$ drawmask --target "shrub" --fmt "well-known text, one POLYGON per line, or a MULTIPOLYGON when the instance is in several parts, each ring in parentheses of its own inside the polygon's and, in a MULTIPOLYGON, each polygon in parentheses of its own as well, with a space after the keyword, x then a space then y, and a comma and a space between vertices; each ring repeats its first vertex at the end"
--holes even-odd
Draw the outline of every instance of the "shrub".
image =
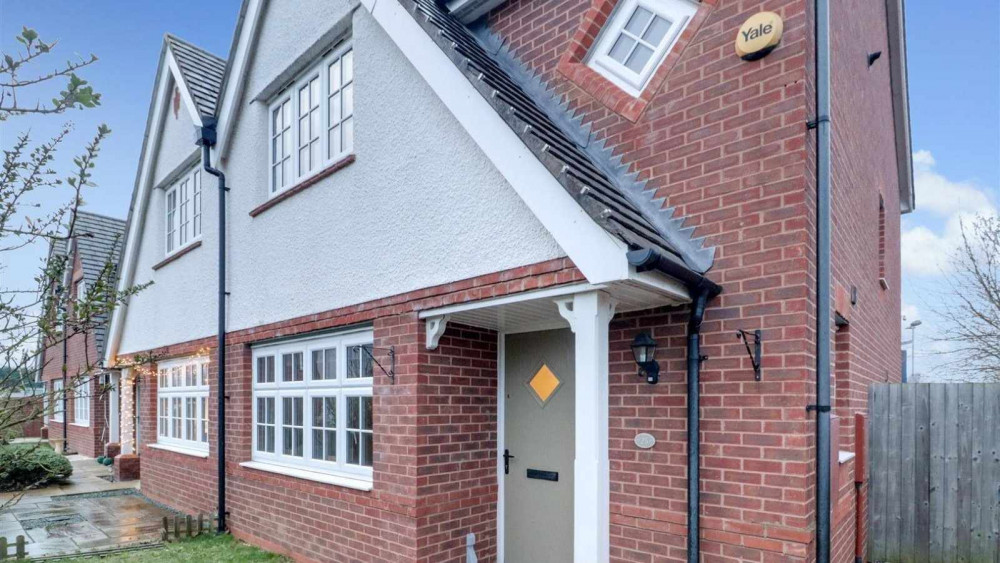
POLYGON ((50 448, 33 444, 12 445, 0 446, 0 491, 13 491, 39 487, 51 482, 67 478, 72 474, 73 468, 69 461, 63 456, 56 453, 50 448))

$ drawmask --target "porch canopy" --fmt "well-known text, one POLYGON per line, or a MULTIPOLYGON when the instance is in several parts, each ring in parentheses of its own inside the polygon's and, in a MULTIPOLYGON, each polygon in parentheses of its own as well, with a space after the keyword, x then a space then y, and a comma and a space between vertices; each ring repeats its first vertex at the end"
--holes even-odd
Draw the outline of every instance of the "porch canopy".
MULTIPOLYGON (((683 287, 667 283, 653 289, 647 284, 622 282, 603 285, 584 283, 561 286, 426 310, 418 314, 426 323, 426 349, 435 350, 449 323, 454 323, 490 329, 500 333, 499 360, 504 356, 502 335, 565 328, 573 330, 575 340, 574 483, 574 552, 576 561, 593 560, 609 560, 609 456, 608 452, 609 324, 615 313, 663 306, 688 304, 691 300, 683 287)), ((503 428, 498 425, 498 476, 502 474, 503 428)), ((498 543, 502 551, 504 530, 500 525, 498 543)), ((503 373, 497 390, 501 397, 504 392, 503 373)), ((499 497, 503 498, 503 479, 499 479, 499 497)))

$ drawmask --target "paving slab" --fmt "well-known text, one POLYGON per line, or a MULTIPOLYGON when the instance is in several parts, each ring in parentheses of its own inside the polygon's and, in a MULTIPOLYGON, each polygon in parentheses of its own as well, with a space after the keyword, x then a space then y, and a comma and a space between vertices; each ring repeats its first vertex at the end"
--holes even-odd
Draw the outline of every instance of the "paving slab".
MULTIPOLYGON (((74 468, 74 475, 65 482, 28 492, 17 503, 0 513, 0 537, 7 537, 11 544, 17 535, 25 535, 27 552, 30 557, 37 557, 87 553, 143 543, 159 543, 163 516, 172 517, 175 513, 151 502, 139 493, 139 482, 112 483, 101 478, 110 474, 110 469, 82 456, 69 456, 74 468)), ((0 498, 0 503, 9 500, 9 496, 0 498)))

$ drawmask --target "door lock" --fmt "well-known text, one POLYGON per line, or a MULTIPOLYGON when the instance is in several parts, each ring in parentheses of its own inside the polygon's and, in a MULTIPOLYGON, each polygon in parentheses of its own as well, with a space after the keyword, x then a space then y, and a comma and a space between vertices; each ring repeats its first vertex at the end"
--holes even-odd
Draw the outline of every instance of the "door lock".
POLYGON ((508 449, 505 449, 503 454, 504 462, 504 471, 505 475, 509 473, 509 460, 515 458, 515 456, 511 454, 508 449))

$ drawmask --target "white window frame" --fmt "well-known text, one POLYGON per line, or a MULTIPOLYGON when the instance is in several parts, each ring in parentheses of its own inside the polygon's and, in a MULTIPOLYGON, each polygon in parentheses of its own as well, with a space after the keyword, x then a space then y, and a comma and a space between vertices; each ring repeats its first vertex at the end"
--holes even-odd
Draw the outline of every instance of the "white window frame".
POLYGON ((623 90, 635 97, 640 95, 697 11, 697 5, 689 0, 623 0, 609 18, 591 51, 588 61, 589 66, 623 90), (653 53, 641 71, 636 72, 613 58, 609 54, 634 12, 640 7, 650 11, 655 15, 673 22, 660 44, 653 49, 653 53))
POLYGON ((209 358, 204 356, 166 360, 157 364, 156 441, 158 445, 204 453, 208 451, 208 419, 207 415, 209 387, 209 358), (188 405, 193 405, 194 410, 189 412, 188 405))
MULTIPOLYGON (((359 346, 372 346, 373 334, 370 328, 256 346, 252 350, 252 461, 294 470, 299 469, 371 482, 373 473, 371 465, 347 463, 347 398, 352 397, 372 397, 374 376, 347 378, 348 348, 359 346), (336 398, 336 462, 313 458, 313 411, 312 398, 336 398), (303 448, 301 457, 283 454, 283 402, 284 398, 301 398, 303 403, 303 448), (258 441, 258 399, 274 398, 274 452, 260 451, 258 441), (336 349, 336 379, 314 379, 312 356, 313 351, 336 349), (303 353, 303 381, 285 381, 282 375, 282 354, 303 353), (258 381, 258 359, 273 356, 275 367, 273 381, 258 381)), ((360 357, 365 365, 372 366, 371 358, 362 352, 360 357)), ((374 442, 374 424, 371 420, 372 439, 374 442)), ((365 450, 359 443, 359 455, 365 450)), ((318 431, 329 427, 317 426, 318 431)))
POLYGON ((203 200, 201 192, 201 170, 196 166, 186 172, 177 180, 165 190, 164 200, 165 234, 165 254, 169 256, 191 245, 202 238, 202 206, 203 200), (170 206, 173 199, 173 207, 170 206))
POLYGON ((62 423, 64 422, 63 409, 64 404, 62 395, 63 385, 63 379, 57 379, 53 380, 52 391, 52 396, 55 403, 51 418, 52 421, 62 423))
POLYGON ((73 399, 74 420, 73 424, 79 426, 90 427, 90 422, 91 409, 90 400, 91 394, 89 389, 91 381, 88 376, 80 376, 75 378, 73 389, 73 399))
POLYGON ((315 175, 354 151, 354 71, 352 42, 348 40, 339 44, 275 96, 268 106, 268 198, 273 197, 315 175), (309 90, 309 112, 301 108, 303 87, 307 89, 315 78, 319 80, 318 100, 312 100, 314 91, 309 90), (288 170, 291 177, 286 177, 282 167, 282 185, 276 185, 275 168, 282 165, 287 159, 290 163, 288 170), (281 131, 276 130, 275 111, 282 110, 285 103, 289 104, 288 118, 282 117, 281 131), (350 73, 346 74, 341 69, 339 83, 334 83, 330 73, 333 68, 342 69, 346 60, 350 65, 350 73), (306 150, 309 155, 309 167, 302 167, 302 151, 308 147, 314 147, 306 150), (276 160, 275 141, 282 144, 280 159, 276 160), (291 140, 289 147, 284 146, 283 135, 287 130, 291 140), (339 115, 331 111, 331 106, 335 102, 339 108, 339 115), (308 133, 302 128, 303 120, 310 125, 308 133), (338 145, 331 143, 332 135, 337 135, 338 145), (319 118, 313 121, 312 112, 318 112, 319 118), (312 130, 317 120, 318 124, 317 130, 312 130), (318 162, 313 162, 314 157, 318 158, 318 162))

